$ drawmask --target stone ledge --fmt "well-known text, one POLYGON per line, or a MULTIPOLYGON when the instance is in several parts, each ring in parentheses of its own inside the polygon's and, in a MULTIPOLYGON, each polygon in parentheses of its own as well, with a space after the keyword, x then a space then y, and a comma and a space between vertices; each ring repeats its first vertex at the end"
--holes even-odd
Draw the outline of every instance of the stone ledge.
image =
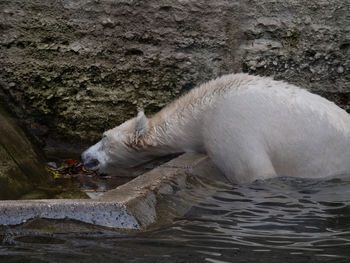
POLYGON ((165 164, 146 173, 121 186, 107 192, 98 198, 88 200, 84 199, 46 200, 23 200, 0 201, 0 210, 2 214, 0 218, 0 225, 17 225, 36 218, 57 219, 70 219, 101 226, 129 230, 143 230, 151 226, 167 222, 176 216, 183 215, 199 199, 209 196, 228 183, 224 177, 211 162, 207 156, 193 153, 186 153, 165 164), (179 204, 175 208, 171 207, 169 199, 178 197, 179 204), (187 196, 193 192, 197 195, 194 201, 182 197, 187 196))

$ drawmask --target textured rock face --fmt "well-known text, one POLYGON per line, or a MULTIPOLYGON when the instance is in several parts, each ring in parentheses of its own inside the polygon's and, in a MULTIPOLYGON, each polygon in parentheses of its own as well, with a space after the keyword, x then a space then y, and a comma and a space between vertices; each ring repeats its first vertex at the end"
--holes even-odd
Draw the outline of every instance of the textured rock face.
POLYGON ((345 108, 349 108, 350 90, 349 86, 350 42, 350 2, 341 0, 328 1, 324 0, 255 0, 245 1, 217 0, 189 0, 185 1, 171 0, 148 1, 134 0, 57 0, 33 1, 5 0, 0 2, 0 90, 14 111, 29 123, 33 132, 40 136, 52 138, 57 135, 91 141, 100 136, 101 131, 108 129, 135 115, 138 108, 144 108, 147 114, 157 111, 185 91, 207 80, 226 73, 243 71, 287 80, 333 99, 345 108))
POLYGON ((271 76, 291 82, 327 97, 346 109, 350 109, 350 76, 349 72, 350 66, 350 1, 306 1, 302 0, 296 1, 272 1, 256 1, 254 5, 250 5, 250 11, 243 29, 246 36, 246 43, 240 47, 246 50, 243 61, 243 70, 248 72, 271 76))
POLYGON ((16 198, 32 189, 35 184, 45 183, 50 180, 50 176, 44 169, 44 162, 36 151, 23 132, 16 124, 16 122, 4 111, 0 104, 0 184, 0 199, 7 199, 16 198))

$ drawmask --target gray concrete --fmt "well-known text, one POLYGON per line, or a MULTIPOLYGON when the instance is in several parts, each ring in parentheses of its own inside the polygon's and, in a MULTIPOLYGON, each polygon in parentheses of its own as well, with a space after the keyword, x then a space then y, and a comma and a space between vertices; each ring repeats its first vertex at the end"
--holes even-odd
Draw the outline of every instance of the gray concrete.
POLYGON ((187 153, 127 183, 112 190, 95 199, 85 200, 23 200, 0 201, 0 225, 17 225, 36 218, 57 219, 71 219, 102 226, 130 230, 141 230, 171 221, 176 216, 183 215, 193 204, 206 197, 211 195, 220 188, 226 187, 228 182, 226 180, 205 155, 187 153), (196 199, 190 197, 195 195, 196 199))

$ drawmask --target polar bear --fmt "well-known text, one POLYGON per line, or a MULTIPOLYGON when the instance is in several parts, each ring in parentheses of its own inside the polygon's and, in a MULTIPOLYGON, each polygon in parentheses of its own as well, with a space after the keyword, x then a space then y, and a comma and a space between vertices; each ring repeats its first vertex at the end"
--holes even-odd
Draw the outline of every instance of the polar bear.
POLYGON ((104 133, 101 141, 91 147, 81 155, 85 168, 96 169, 101 173, 113 174, 116 168, 133 167, 160 156, 184 152, 198 152, 207 154, 232 183, 243 183, 279 176, 288 176, 314 178, 341 174, 350 172, 350 117, 345 111, 326 99, 290 84, 265 77, 259 77, 241 73, 222 76, 191 90, 190 92, 166 107, 149 119, 141 112, 134 118, 104 133))

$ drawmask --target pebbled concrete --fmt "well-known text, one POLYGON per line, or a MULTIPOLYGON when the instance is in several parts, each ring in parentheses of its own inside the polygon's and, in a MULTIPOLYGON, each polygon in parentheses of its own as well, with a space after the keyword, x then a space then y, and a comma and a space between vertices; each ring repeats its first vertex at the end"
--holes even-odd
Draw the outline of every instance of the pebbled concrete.
POLYGON ((96 199, 84 200, 22 200, 0 201, 0 225, 17 225, 32 219, 42 218, 49 219, 70 219, 101 226, 129 230, 142 230, 160 225, 170 221, 177 216, 183 215, 193 204, 214 193, 219 189, 227 186, 228 182, 205 155, 190 153, 186 153, 165 164, 146 173, 125 184, 107 192, 96 199))
POLYGON ((59 200, 36 200, 14 201, 4 201, 0 202, 0 209, 2 214, 0 218, 0 225, 15 225, 23 223, 31 219, 37 218, 56 219, 72 219, 92 224, 97 224, 97 225, 127 229, 140 229, 140 225, 133 216, 129 214, 125 206, 116 202, 102 202, 79 200, 59 200))

